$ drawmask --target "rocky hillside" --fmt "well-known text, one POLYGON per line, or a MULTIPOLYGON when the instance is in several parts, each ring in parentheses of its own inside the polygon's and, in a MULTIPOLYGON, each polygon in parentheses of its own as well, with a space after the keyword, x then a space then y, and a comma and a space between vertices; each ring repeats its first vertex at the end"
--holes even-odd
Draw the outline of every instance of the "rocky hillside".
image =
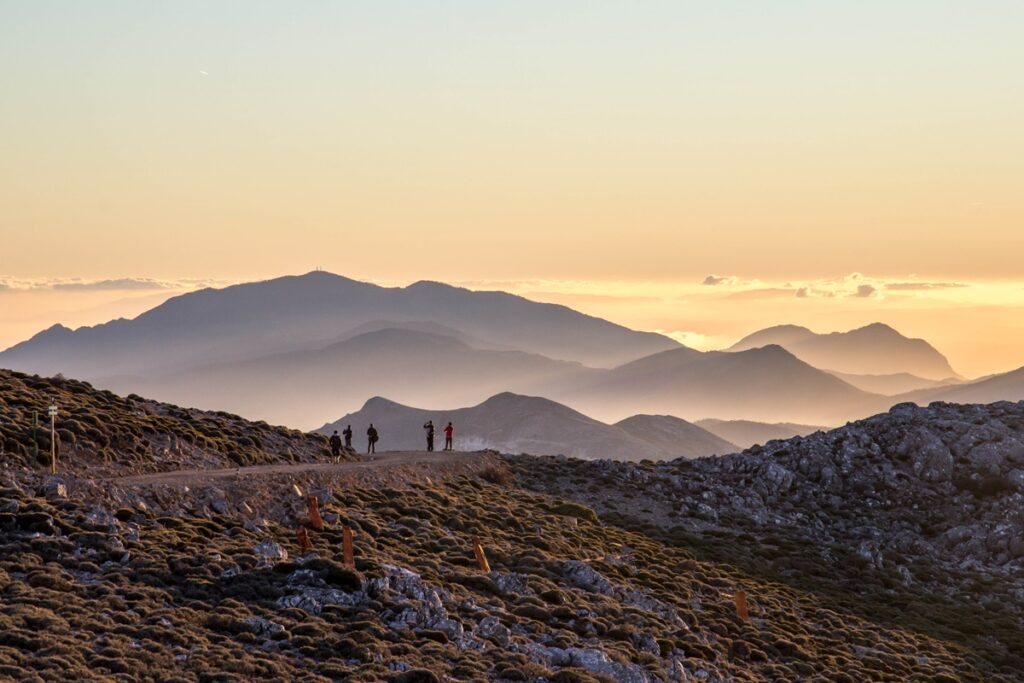
MULTIPOLYGON (((88 467, 52 478, 39 466, 0 469, 0 681, 210 681, 259 680, 437 682, 448 680, 594 683, 674 681, 1019 681, 1024 667, 1022 559, 1018 543, 1024 506, 1018 487, 1024 405, 1004 404, 985 407, 901 408, 833 432, 778 443, 721 458, 641 464, 488 454, 460 455, 458 462, 403 462, 390 470, 378 461, 241 469, 233 474, 190 472, 119 476, 118 472, 167 469, 166 453, 76 439, 80 462, 111 463, 104 478, 88 467), (345 562, 345 528, 353 532, 354 562, 345 562), (473 543, 478 539, 489 566, 480 566, 473 543), (736 607, 746 597, 747 615, 736 607)), ((3 424, 25 425, 21 413, 57 392, 79 421, 128 439, 184 438, 186 426, 221 429, 228 443, 252 433, 264 446, 245 452, 283 463, 282 447, 309 463, 322 458, 323 439, 206 414, 88 391, 87 385, 5 374, 3 424)), ((193 465, 220 467, 232 457, 214 441, 183 450, 193 465)))
POLYGON ((838 605, 874 619, 963 644, 1006 671, 1024 671, 1024 516, 1024 403, 999 403, 986 406, 938 404, 923 408, 908 404, 840 429, 768 444, 725 457, 642 465, 523 459, 515 465, 527 485, 554 495, 571 495, 596 509, 608 521, 697 548, 703 557, 736 564, 758 575, 810 590, 838 605))
POLYGON ((61 378, 43 378, 0 369, 0 459, 5 467, 18 466, 36 468, 49 466, 51 449, 48 406, 55 402, 59 408, 56 424, 59 447, 59 463, 62 470, 123 473, 127 471, 170 470, 191 467, 220 467, 280 462, 309 462, 326 459, 330 454, 325 437, 261 423, 251 423, 228 413, 199 411, 151 401, 132 395, 124 398, 107 391, 97 390, 87 383, 61 378), (33 428, 35 418, 40 426, 33 428))
POLYGON ((177 514, 180 496, 147 494, 150 506, 123 497, 120 506, 96 496, 96 488, 69 482, 67 499, 53 486, 47 498, 10 476, 0 494, 0 677, 15 680, 261 680, 435 682, 447 680, 595 683, 674 681, 1011 681, 1010 669, 959 643, 839 605, 813 591, 705 557, 703 547, 685 535, 665 536, 630 529, 577 503, 518 488, 498 466, 475 477, 442 475, 395 488, 369 488, 347 482, 315 491, 325 528, 307 531, 314 549, 301 550, 294 526, 305 514, 304 490, 286 496, 284 485, 271 496, 294 511, 269 520, 229 508, 177 514), (355 566, 344 565, 343 526, 354 530, 355 566), (749 620, 739 617, 735 605, 737 590, 749 595, 749 620), (476 565, 473 539, 480 538, 490 571, 476 565))

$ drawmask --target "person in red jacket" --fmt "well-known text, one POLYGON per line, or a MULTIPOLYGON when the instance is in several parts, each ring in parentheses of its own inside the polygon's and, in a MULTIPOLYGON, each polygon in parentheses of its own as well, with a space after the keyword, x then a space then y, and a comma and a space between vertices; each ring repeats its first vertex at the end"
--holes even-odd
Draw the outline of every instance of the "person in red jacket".
POLYGON ((450 451, 453 450, 453 440, 454 428, 451 422, 448 422, 447 426, 443 429, 445 436, 445 446, 444 450, 450 451))

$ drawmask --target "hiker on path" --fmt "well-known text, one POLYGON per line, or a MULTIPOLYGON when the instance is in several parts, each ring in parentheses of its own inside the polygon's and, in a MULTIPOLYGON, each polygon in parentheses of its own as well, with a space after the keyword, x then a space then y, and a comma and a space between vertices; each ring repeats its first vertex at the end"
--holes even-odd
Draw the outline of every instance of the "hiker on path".
POLYGON ((345 430, 343 430, 342 434, 344 438, 344 444, 346 448, 352 448, 352 441, 353 433, 350 425, 348 425, 345 430))
POLYGON ((444 450, 449 451, 453 451, 453 440, 454 428, 450 420, 447 425, 444 429, 445 439, 445 446, 444 450))
POLYGON ((368 441, 368 447, 367 454, 375 453, 375 445, 379 439, 379 434, 376 428, 371 423, 367 431, 368 441))
POLYGON ((428 421, 423 427, 426 431, 427 451, 430 452, 434 451, 434 443, 435 429, 432 421, 428 420, 428 421))
POLYGON ((335 430, 329 440, 330 445, 333 457, 337 460, 340 459, 342 441, 337 430, 335 430))

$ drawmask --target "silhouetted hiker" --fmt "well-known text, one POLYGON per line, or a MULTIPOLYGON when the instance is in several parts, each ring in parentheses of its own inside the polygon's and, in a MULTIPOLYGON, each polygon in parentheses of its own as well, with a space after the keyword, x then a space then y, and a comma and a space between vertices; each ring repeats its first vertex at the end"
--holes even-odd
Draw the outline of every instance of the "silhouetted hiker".
POLYGON ((432 421, 428 421, 423 427, 426 431, 427 449, 428 452, 434 451, 434 443, 435 429, 432 421))
POLYGON ((371 423, 367 431, 368 441, 368 448, 367 453, 375 453, 375 445, 379 439, 379 434, 376 428, 371 423))
POLYGON ((453 440, 454 428, 451 422, 448 422, 447 426, 443 429, 445 436, 445 446, 444 450, 450 451, 453 450, 453 440))
POLYGON ((333 457, 338 460, 340 457, 342 442, 337 430, 334 430, 333 435, 331 436, 329 441, 333 457))
POLYGON ((350 425, 348 425, 345 430, 343 430, 342 434, 344 438, 344 444, 346 448, 352 448, 352 439, 353 433, 350 425))

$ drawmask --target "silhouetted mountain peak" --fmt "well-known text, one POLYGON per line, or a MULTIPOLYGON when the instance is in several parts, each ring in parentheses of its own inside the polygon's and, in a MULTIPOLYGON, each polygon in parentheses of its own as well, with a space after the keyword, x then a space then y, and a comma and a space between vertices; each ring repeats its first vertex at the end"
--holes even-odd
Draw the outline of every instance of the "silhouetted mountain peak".
POLYGON ((57 323, 33 336, 32 339, 37 339, 47 337, 51 337, 63 335, 72 332, 72 329, 61 324, 57 323))
MULTIPOLYGON (((846 334, 855 335, 867 335, 879 337, 888 337, 907 338, 892 327, 884 323, 876 322, 853 330, 846 334)), ((834 332, 831 334, 844 334, 840 332, 834 332)))
POLYGON ((808 365, 784 347, 778 344, 766 344, 766 345, 736 352, 735 354, 745 359, 759 362, 770 361, 786 363, 797 363, 803 366, 808 365))
POLYGON ((571 410, 565 406, 547 398, 524 395, 506 391, 495 395, 486 400, 477 407, 485 407, 490 409, 505 410, 540 409, 552 409, 571 410))
POLYGON ((946 358, 924 340, 907 337, 887 324, 876 322, 850 331, 819 334, 798 326, 787 325, 768 328, 752 333, 728 349, 735 352, 772 344, 781 345, 797 357, 819 369, 857 375, 887 375, 906 373, 933 380, 956 376, 946 358))
POLYGON ((428 280, 420 280, 407 285, 404 289, 408 291, 441 292, 466 292, 473 291, 463 287, 459 287, 438 281, 428 280))
POLYGON ((366 401, 361 410, 377 410, 399 408, 405 408, 406 406, 386 398, 379 396, 374 396, 366 401))

